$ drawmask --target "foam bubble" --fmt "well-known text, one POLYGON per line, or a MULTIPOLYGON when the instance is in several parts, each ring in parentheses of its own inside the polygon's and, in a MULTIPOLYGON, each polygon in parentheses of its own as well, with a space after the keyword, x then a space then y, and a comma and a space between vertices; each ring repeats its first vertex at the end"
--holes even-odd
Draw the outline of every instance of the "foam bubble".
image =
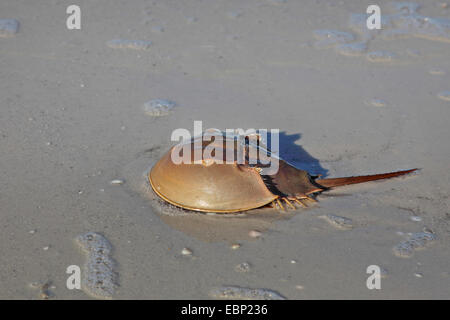
POLYGON ((371 62, 389 62, 393 60, 395 56, 396 55, 392 53, 387 51, 375 51, 371 52, 368 52, 366 56, 367 60, 368 60, 371 62))
POLYGON ((347 230, 353 228, 353 223, 351 219, 344 217, 331 214, 326 214, 328 215, 323 215, 318 217, 321 218, 325 220, 333 226, 339 229, 343 229, 347 230))
MULTIPOLYGON (((315 30, 314 35, 317 40, 315 44, 315 48, 331 48, 335 47, 338 53, 346 55, 354 56, 362 54, 366 50, 369 45, 370 41, 378 37, 387 40, 416 37, 423 38, 435 41, 450 42, 450 19, 446 18, 438 18, 422 15, 416 12, 420 8, 419 4, 407 2, 395 2, 390 7, 391 14, 383 13, 381 17, 381 29, 369 30, 366 25, 369 14, 354 13, 350 14, 348 27, 358 35, 356 36, 352 33, 335 30, 315 30)), ((369 53, 367 57, 371 62, 391 61, 393 57, 392 54, 385 55, 385 54, 380 55, 378 51, 377 53, 369 53)), ((417 55, 413 50, 412 56, 416 57, 417 55)))
POLYGON ((82 289, 87 293, 97 298, 108 299, 112 299, 116 285, 116 280, 117 276, 113 269, 115 265, 110 256, 112 247, 108 240, 100 234, 93 232, 89 232, 76 237, 76 241, 87 254, 87 260, 84 266, 82 281, 82 289))
POLYGON ((107 44, 109 47, 117 49, 127 49, 144 50, 148 49, 151 46, 152 42, 150 41, 136 40, 118 39, 108 40, 107 44))
MULTIPOLYGON (((417 11, 420 6, 414 3, 400 2, 396 2, 392 4, 393 11, 396 13, 389 15, 383 15, 387 23, 384 26, 382 22, 382 29, 378 32, 382 38, 389 39, 412 37, 426 38, 430 40, 446 42, 450 42, 450 19, 444 18, 435 18, 418 14, 417 11)), ((362 25, 358 25, 359 32, 366 32, 360 29, 362 25)))
POLYGON ((146 102, 143 107, 145 113, 151 116, 155 117, 166 116, 170 114, 175 106, 176 106, 176 103, 169 100, 161 99, 157 99, 146 102))
POLYGON ((214 298, 225 299, 248 300, 285 300, 286 298, 276 292, 269 289, 259 288, 254 289, 234 286, 223 286, 225 287, 216 288, 210 291, 209 295, 214 298))
POLYGON ((399 12, 407 14, 412 14, 416 13, 420 6, 419 4, 410 2, 393 2, 388 5, 392 8, 390 9, 392 9, 399 12))
POLYGON ((388 103, 385 100, 377 98, 374 98, 367 101, 365 101, 365 104, 369 106, 379 107, 383 107, 387 106, 388 103))
POLYGON ((235 267, 235 271, 244 273, 245 272, 249 272, 251 269, 251 267, 249 263, 248 262, 244 262, 240 264, 235 267))
POLYGON ((14 19, 0 19, 0 37, 13 37, 17 33, 19 28, 19 24, 18 20, 14 19))
POLYGON ((407 30, 414 36, 424 38, 431 40, 446 42, 450 42, 450 19, 439 18, 435 18, 423 16, 409 16, 401 20, 400 29, 403 28, 407 30))
POLYGON ((419 232, 411 235, 409 239, 401 242, 395 246, 394 245, 393 251, 396 256, 404 258, 408 258, 413 256, 415 250, 423 249, 428 244, 436 239, 436 237, 433 233, 427 232, 419 232))

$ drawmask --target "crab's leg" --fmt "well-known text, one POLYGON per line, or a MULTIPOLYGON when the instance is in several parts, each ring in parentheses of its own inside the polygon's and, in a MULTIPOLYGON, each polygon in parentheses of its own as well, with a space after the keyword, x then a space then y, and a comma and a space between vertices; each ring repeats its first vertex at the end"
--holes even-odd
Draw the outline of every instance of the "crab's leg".
POLYGON ((288 205, 290 207, 295 210, 296 209, 294 205, 290 202, 288 198, 284 197, 283 199, 288 205))
POLYGON ((285 211, 285 209, 281 202, 279 198, 277 198, 276 201, 280 208, 284 211, 285 211))
POLYGON ((278 209, 278 206, 276 200, 273 200, 271 204, 272 208, 277 209, 278 209))
POLYGON ((302 202, 298 199, 297 198, 293 198, 290 200, 292 200, 299 204, 303 207, 307 207, 307 205, 302 202))
POLYGON ((299 201, 301 203, 306 207, 308 207, 308 205, 303 201, 306 199, 303 195, 303 197, 296 197, 299 201))

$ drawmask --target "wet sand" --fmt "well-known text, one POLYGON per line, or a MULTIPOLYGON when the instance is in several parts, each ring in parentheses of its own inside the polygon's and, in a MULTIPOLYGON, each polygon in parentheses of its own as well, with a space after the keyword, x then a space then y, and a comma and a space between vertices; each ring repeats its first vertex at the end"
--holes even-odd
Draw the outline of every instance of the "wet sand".
POLYGON ((82 11, 81 30, 68 30, 65 25, 67 1, 4 1, 0 2, 0 222, 0 299, 79 299, 102 298, 125 299, 222 299, 220 287, 259 288, 288 299, 425 299, 450 297, 449 201, 450 111, 450 9, 440 1, 419 1, 421 7, 392 5, 390 1, 378 1, 382 15, 389 16, 381 32, 365 33, 358 21, 371 1, 281 1, 269 0, 229 1, 78 1, 82 11), (144 174, 172 145, 170 134, 179 127, 192 131, 194 120, 203 120, 203 128, 280 128, 281 155, 302 169, 329 177, 378 173, 419 167, 419 173, 401 178, 338 189, 317 197, 318 203, 307 208, 284 212, 266 209, 230 216, 183 214, 161 204, 150 190, 144 174), (94 296, 90 290, 69 290, 66 285, 68 265, 79 265, 85 274, 93 271, 86 267, 89 255, 75 239, 92 231, 104 238, 114 275, 115 288, 103 296, 94 296), (367 266, 376 264, 382 268, 381 290, 367 290, 367 266), (164 99, 177 103, 172 109, 148 113, 149 100, 164 99), (407 246, 411 238, 418 240, 407 255, 400 253, 398 245, 407 246), (420 238, 417 234, 423 231, 433 233, 433 240, 420 238), (16 19, 16 24, 1 19, 16 19))

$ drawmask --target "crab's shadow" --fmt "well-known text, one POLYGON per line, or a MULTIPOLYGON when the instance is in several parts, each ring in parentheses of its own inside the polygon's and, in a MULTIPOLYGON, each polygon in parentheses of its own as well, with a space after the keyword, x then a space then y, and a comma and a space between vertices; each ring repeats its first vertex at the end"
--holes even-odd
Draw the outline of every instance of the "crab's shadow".
MULTIPOLYGON (((327 176, 328 170, 322 167, 319 160, 310 155, 306 150, 297 143, 301 138, 301 133, 290 134, 290 135, 285 132, 279 132, 279 153, 280 157, 296 167, 300 169, 308 171, 310 174, 315 175, 327 176)), ((268 133, 267 138, 268 146, 272 146, 271 135, 268 133)))

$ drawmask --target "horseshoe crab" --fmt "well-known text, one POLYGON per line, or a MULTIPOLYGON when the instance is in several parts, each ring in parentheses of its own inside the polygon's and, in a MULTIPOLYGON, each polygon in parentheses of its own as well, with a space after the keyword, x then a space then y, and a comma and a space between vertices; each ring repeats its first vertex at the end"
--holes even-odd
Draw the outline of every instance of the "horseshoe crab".
POLYGON ((149 181, 156 194, 165 201, 175 206, 194 211, 207 212, 227 213, 245 211, 262 207, 268 205, 285 210, 285 206, 294 209, 296 204, 304 207, 308 206, 307 201, 317 201, 311 196, 336 187, 400 176, 418 170, 414 169, 371 175, 321 179, 317 176, 311 175, 306 171, 297 168, 273 154, 262 143, 257 135, 257 144, 249 144, 247 138, 242 152, 244 159, 242 164, 236 162, 226 163, 225 154, 229 153, 235 155, 234 159, 238 159, 239 141, 236 137, 222 134, 223 139, 208 141, 204 139, 204 134, 181 143, 173 147, 153 166, 148 175, 149 181), (267 151, 265 160, 276 159, 279 165, 277 173, 265 175, 261 172, 265 166, 259 158, 255 160, 255 151, 267 151), (190 163, 175 164, 171 156, 175 148, 183 153, 182 145, 190 150, 190 163), (207 148, 221 151, 221 158, 224 163, 218 163, 215 154, 205 157, 204 152, 207 148), (201 158, 196 158, 195 149, 202 149, 201 158))

